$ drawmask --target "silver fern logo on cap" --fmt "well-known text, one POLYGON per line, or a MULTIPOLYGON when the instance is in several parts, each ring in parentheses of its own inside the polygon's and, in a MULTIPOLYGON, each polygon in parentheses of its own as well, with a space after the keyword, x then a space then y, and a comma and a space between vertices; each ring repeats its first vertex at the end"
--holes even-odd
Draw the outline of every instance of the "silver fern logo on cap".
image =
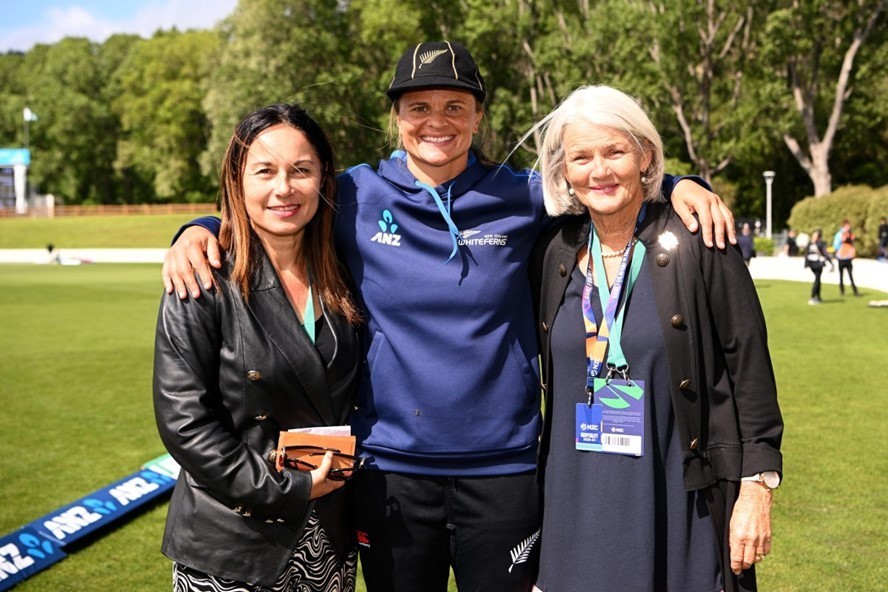
POLYGON ((442 50, 436 50, 424 52, 418 55, 421 64, 417 67, 420 68, 424 65, 429 64, 442 54, 448 53, 448 50, 442 50))

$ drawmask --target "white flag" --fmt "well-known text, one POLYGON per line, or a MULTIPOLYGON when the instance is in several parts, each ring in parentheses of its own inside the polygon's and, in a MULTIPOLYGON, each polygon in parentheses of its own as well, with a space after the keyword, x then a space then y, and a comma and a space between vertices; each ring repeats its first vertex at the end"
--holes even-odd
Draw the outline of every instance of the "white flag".
POLYGON ((35 121, 38 119, 37 115, 31 111, 27 106, 23 110, 23 115, 24 121, 28 122, 35 121))

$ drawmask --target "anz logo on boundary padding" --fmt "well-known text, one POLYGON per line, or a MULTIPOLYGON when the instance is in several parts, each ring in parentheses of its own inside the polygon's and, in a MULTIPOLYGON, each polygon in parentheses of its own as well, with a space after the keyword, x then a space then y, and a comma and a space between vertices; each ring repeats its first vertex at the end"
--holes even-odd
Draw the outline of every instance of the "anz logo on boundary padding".
POLYGON ((126 513, 129 507, 137 507, 159 495, 166 489, 170 488, 174 482, 173 478, 148 470, 144 470, 76 502, 31 524, 36 529, 43 534, 65 544, 83 537, 105 523, 114 519, 119 515, 126 513))
POLYGON ((170 492, 175 484, 180 466, 167 454, 148 462, 143 468, 127 477, 100 489, 74 502, 56 510, 7 535, 0 536, 0 592, 4 592, 23 580, 45 569, 66 556, 65 547, 104 526, 123 518, 136 509, 155 499, 170 492))
POLYGON ((396 234, 399 227, 393 220, 393 214, 387 209, 382 212, 382 217, 378 222, 381 232, 377 232, 371 239, 371 242, 375 242, 396 247, 400 247, 401 235, 396 234))
POLYGON ((19 582, 61 560, 66 556, 61 547, 42 536, 31 527, 25 527, 4 537, 0 537, 0 590, 7 590, 19 582))

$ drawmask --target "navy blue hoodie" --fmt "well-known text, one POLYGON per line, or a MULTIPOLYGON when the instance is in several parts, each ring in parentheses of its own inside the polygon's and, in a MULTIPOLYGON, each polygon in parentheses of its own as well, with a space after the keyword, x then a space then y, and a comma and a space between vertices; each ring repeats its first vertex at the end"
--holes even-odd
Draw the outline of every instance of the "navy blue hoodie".
POLYGON ((422 186, 408 169, 403 153, 397 153, 374 168, 361 164, 339 176, 339 217, 336 228, 337 245, 358 287, 366 317, 366 364, 352 425, 371 468, 415 474, 466 476, 510 474, 534 470, 540 425, 540 389, 537 365, 537 349, 527 269, 530 250, 550 219, 546 216, 538 176, 527 171, 517 172, 508 167, 483 165, 471 155, 468 168, 452 181, 435 188, 422 186))

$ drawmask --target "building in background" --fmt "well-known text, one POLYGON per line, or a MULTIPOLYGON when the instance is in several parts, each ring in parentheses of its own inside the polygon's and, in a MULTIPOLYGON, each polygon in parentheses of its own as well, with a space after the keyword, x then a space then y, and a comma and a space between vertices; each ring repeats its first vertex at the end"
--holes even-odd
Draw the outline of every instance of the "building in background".
POLYGON ((30 150, 15 148, 0 148, 0 209, 7 213, 12 210, 17 214, 26 214, 28 209, 27 202, 27 171, 30 164, 30 150))

